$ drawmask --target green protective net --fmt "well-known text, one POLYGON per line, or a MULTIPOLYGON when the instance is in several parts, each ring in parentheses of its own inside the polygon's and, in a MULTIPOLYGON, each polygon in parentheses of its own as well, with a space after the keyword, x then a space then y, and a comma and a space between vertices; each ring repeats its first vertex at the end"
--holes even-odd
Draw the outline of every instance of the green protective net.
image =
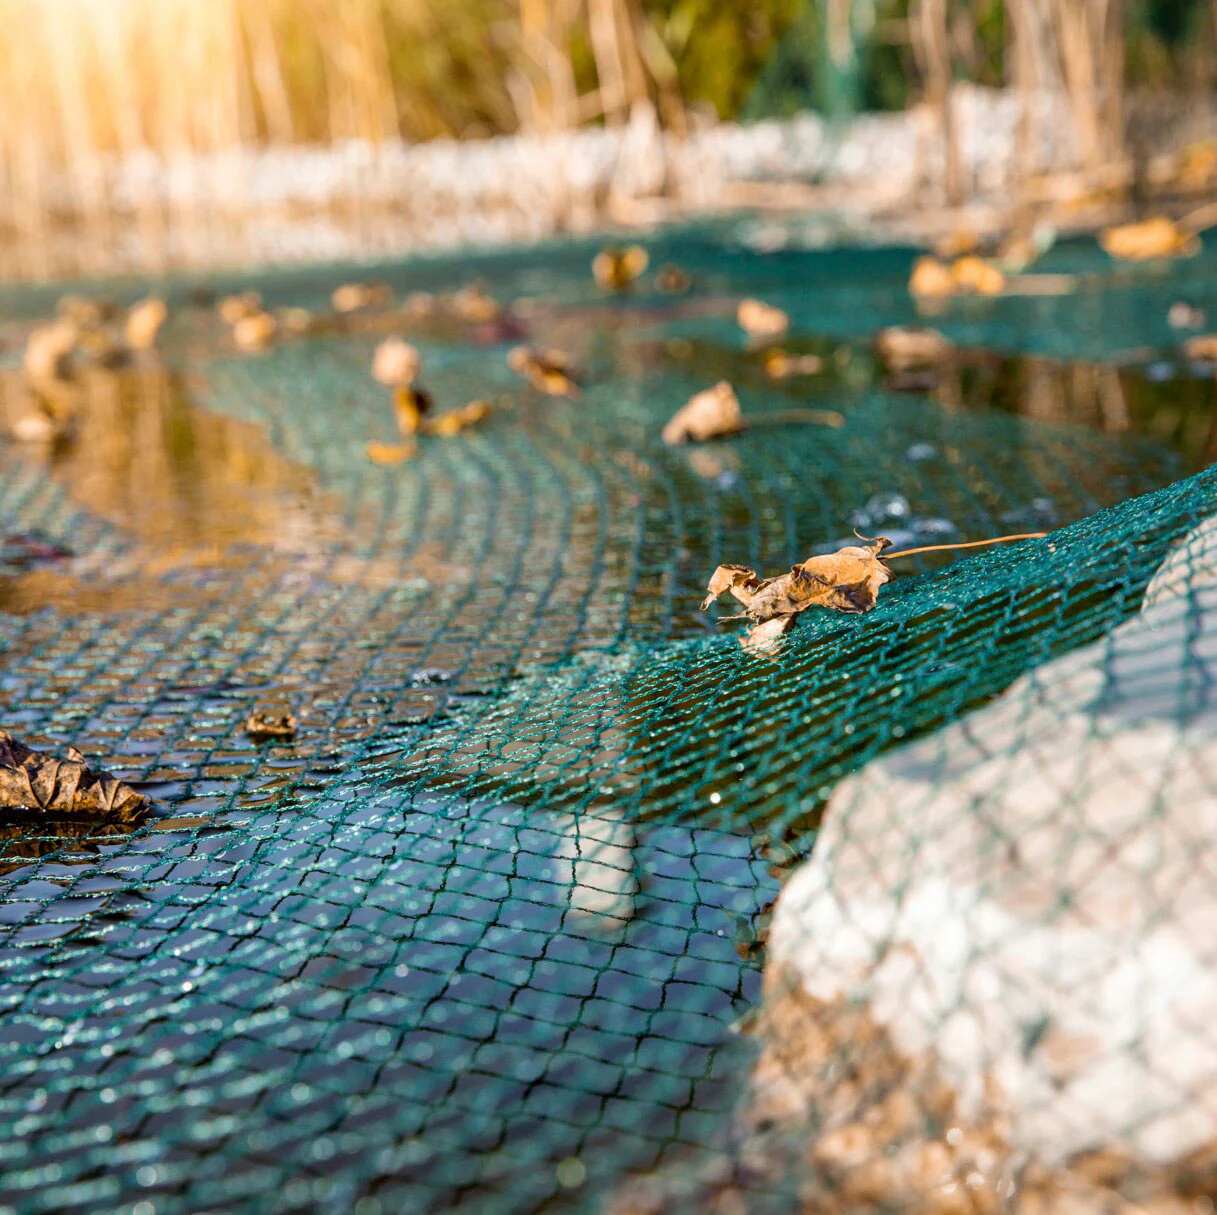
MULTIPOLYGON (((533 338, 571 349, 586 365, 586 393, 576 402, 537 397, 506 368, 507 330, 419 327, 427 386, 444 405, 486 396, 500 404, 487 423, 393 468, 370 463, 365 444, 395 437, 387 396, 366 374, 376 337, 360 333, 287 342, 256 358, 215 352, 215 329, 181 297, 163 368, 89 378, 81 434, 66 453, 1 452, 3 724, 29 744, 60 752, 72 744, 154 798, 154 818, 129 835, 0 825, 0 1204, 19 1211, 518 1211, 630 1203, 630 1177, 651 1177, 640 1203, 723 1200, 722 1163, 740 1149, 738 1110, 761 1046, 739 1027, 757 1005, 769 906, 814 847, 826 806, 843 779, 966 725, 1029 672, 1117 634, 1168 555, 1216 510, 1210 376, 1178 359, 1164 313, 1179 294, 1217 311, 1213 252, 1173 270, 1114 271, 1080 245, 1055 250, 1048 268, 1082 276, 1072 296, 963 304, 934 322, 962 345, 1001 353, 960 357, 929 392, 892 392, 863 341, 878 325, 909 321, 906 250, 750 253, 731 227, 657 237, 651 253, 693 273, 690 296, 603 298, 589 281, 590 246, 574 245, 378 268, 398 289, 454 289, 480 274, 533 338), (750 656, 697 610, 709 572, 722 560, 776 572, 857 529, 913 545, 1044 529, 1051 537, 972 556, 911 558, 866 616, 808 612, 774 658, 750 656), (691 392, 728 376, 752 416, 806 401, 845 413, 844 427, 765 427, 697 448, 665 449, 658 430, 691 392), (737 294, 759 294, 790 311, 796 348, 824 354, 823 376, 774 384, 731 320, 737 294), (254 743, 243 730, 249 712, 276 700, 300 716, 294 742, 254 743)), ((268 302, 318 305, 344 275, 338 270, 261 277, 268 302)), ((749 1202, 790 1206, 797 1150, 747 1174, 749 1202)), ((45 302, 16 292, 5 301, 12 326, 45 302)), ((943 760, 925 779, 947 790, 968 776, 943 760)), ((1182 695, 1158 712, 1181 723, 1198 710, 1182 695)), ((917 866, 883 872, 897 899, 917 866)))

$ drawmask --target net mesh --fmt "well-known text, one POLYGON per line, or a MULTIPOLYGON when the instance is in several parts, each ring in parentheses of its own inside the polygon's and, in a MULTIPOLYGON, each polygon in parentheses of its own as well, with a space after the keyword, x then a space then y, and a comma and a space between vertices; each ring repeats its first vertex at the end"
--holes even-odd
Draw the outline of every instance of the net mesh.
MULTIPOLYGON (((879 325, 914 319, 903 285, 912 255, 898 250, 755 254, 732 228, 667 234, 651 250, 693 272, 689 297, 598 295, 584 244, 376 269, 399 289, 451 290, 479 274, 533 338, 571 350, 586 367, 586 393, 573 403, 525 391, 504 363, 506 332, 419 322, 426 385, 443 405, 488 396, 499 406, 485 425, 392 468, 370 463, 365 444, 394 438, 392 409, 366 372, 378 333, 289 341, 254 359, 217 350, 217 328, 178 287, 165 364, 83 376, 79 434, 66 451, 0 451, 0 506, 10 538, 0 593, 4 725, 33 746, 80 749, 154 798, 154 819, 128 835, 13 822, 0 828, 0 1200, 14 1210, 526 1210, 634 1203, 805 1201, 809 1209, 906 1209, 917 1189, 867 1192, 836 1158, 805 1164, 806 1147, 876 1104, 830 1099, 844 1059, 891 1031, 880 1006, 915 980, 877 990, 875 1021, 843 1031, 813 1064, 792 1064, 764 1034, 742 1033, 760 994, 769 911, 781 888, 875 836, 897 839, 871 866, 896 905, 931 863, 883 817, 851 810, 888 759, 940 748, 916 770, 929 790, 965 790, 948 825, 977 820, 983 800, 949 743, 996 704, 1045 702, 1034 735, 1008 732, 983 753, 1016 759, 1034 741, 1083 718, 1078 753, 1102 755, 1099 708, 1036 696, 1033 673, 1096 645, 1098 678, 1115 679, 1112 638, 1136 616, 1156 572, 1215 510, 1208 373, 1139 351, 1174 344, 1163 316, 1181 292, 1217 311, 1211 252, 1171 273, 1110 271, 1085 247, 1062 246, 1050 268, 1080 276, 1070 297, 989 301, 936 319, 960 344, 1004 353, 952 362, 931 392, 894 393, 861 340, 879 325), (748 655, 696 610, 709 572, 722 560, 771 572, 849 539, 854 528, 915 544, 1045 528, 1050 537, 975 556, 911 558, 866 616, 806 613, 776 658, 748 655), (657 434, 676 406, 716 377, 732 378, 751 417, 807 400, 843 411, 843 428, 761 426, 726 442, 667 450, 657 434), (734 327, 732 299, 758 293, 792 314, 793 348, 824 355, 824 375, 775 384, 734 327), (758 1156, 738 1112, 780 1086, 775 1070, 819 1113, 758 1156), (301 723, 292 743, 254 743, 243 723, 266 703, 290 703, 301 723)), ((964 1112, 973 1071, 947 1064, 884 1080, 949 1125, 925 1092, 955 1086, 964 1112)), ((343 276, 338 270, 260 276, 268 302, 318 306, 343 276)), ((798 923, 780 901, 770 983, 802 965, 798 923)), ((1186 733, 1207 702, 1160 691, 1159 717, 1186 733)), ((46 304, 33 292, 3 298, 14 333, 46 304)), ((1051 950, 1033 931, 1054 917, 1048 904, 1018 921, 1026 950, 1051 950)), ((1144 1148, 1116 1117, 1091 1148, 1144 1148)), ((921 811, 906 790, 882 803, 910 832, 921 811)), ((1073 844, 1113 831, 1102 815, 1076 816, 1073 844)), ((1060 817, 1087 785, 1061 779, 1047 810, 1060 817)), ((1198 629, 1204 617, 1188 576, 1171 584, 1198 629)), ((1152 675, 1202 678, 1162 649, 1152 675)), ((1172 913, 1158 893, 1138 904, 1140 924, 1172 913)), ((840 980, 802 1020, 826 1026, 840 980)), ((931 1043, 953 1006, 921 1009, 931 1043)), ((927 1045, 886 1044, 889 1062, 927 1045)), ((872 939, 909 943, 884 921, 872 939)), ((1142 1049, 1131 1030, 1108 1053, 1142 1049)))

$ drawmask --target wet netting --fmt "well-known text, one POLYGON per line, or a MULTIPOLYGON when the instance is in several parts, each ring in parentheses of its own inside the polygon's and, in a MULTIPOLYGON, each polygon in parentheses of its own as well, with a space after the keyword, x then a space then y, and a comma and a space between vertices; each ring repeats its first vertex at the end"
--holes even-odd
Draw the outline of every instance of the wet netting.
MULTIPOLYGON (((1171 268, 1115 269, 1087 242, 1059 246, 1044 268, 1075 278, 1069 294, 956 303, 933 319, 957 350, 916 375, 883 366, 868 343, 879 326, 913 322, 907 250, 818 251, 760 221, 656 237, 650 273, 623 297, 596 288, 584 242, 360 269, 395 288, 394 303, 251 355, 237 353, 205 294, 256 285, 269 305, 322 309, 350 267, 166 286, 172 313, 161 356, 119 370, 85 367, 73 382, 74 434, 54 447, 0 447, 2 724, 27 745, 62 756, 71 746, 151 799, 145 820, 101 827, 16 812, 0 830, 0 1209, 27 1212, 680 1210, 993 1211, 1213 1209, 1217 1103, 1214 686, 1213 369, 1183 357, 1165 314, 1180 296, 1217 315, 1217 251, 1171 268), (775 653, 749 653, 698 604, 720 561, 773 572, 853 540, 853 529, 908 547, 1040 530, 1048 536, 988 550, 907 558, 866 615, 808 610, 775 653), (391 466, 369 460, 367 443, 398 441, 389 394, 368 375, 375 343, 396 331, 417 344, 437 408, 489 399, 488 420, 391 466), (841 412, 844 426, 772 425, 697 446, 665 448, 658 432, 692 392, 730 379, 751 418, 805 403, 841 412), (758 295, 791 314, 787 351, 819 357, 819 372, 775 380, 733 319, 740 295, 758 295), (541 396, 511 371, 504 354, 521 339, 566 350, 584 369, 580 399, 541 396), (450 293, 476 280, 508 311, 491 321, 401 303, 412 292, 450 293), (291 709, 294 739, 252 739, 248 715, 291 709), (684 267, 692 289, 664 296, 652 272, 666 261, 684 267)), ((12 290, 2 298, 10 351, 54 297, 12 290)), ((23 400, 16 353, 4 370, 6 411, 23 400)))

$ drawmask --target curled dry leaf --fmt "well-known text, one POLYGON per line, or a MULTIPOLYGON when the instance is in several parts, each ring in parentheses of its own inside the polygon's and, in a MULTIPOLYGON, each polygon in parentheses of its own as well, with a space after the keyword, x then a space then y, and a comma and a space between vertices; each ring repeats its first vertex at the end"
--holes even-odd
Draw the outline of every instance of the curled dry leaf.
POLYGON ((701 442, 721 436, 736 433, 742 429, 742 411, 733 387, 726 381, 721 381, 715 385, 694 395, 665 425, 662 432, 663 442, 670 446, 692 441, 701 442))
POLYGON ((1203 310, 1186 301, 1180 300, 1172 304, 1168 312, 1168 324, 1175 329, 1203 329, 1207 323, 1207 315, 1203 310))
POLYGON ((274 739, 290 739, 295 736, 297 729, 297 720, 294 714, 287 712, 280 713, 260 711, 255 711, 248 716, 245 725, 245 730, 254 741, 274 739))
POLYGON ((568 359, 560 352, 549 349, 542 350, 517 345, 508 352, 507 361, 510 368, 525 378, 533 387, 546 394, 579 397, 580 390, 568 359))
POLYGON ((486 323, 497 319, 502 311, 501 305, 485 291, 480 284, 475 283, 459 290, 451 298, 450 302, 452 310, 460 319, 472 323, 486 323))
POLYGON ((276 333, 278 325, 274 316, 261 310, 237 319, 232 329, 234 343, 239 350, 246 352, 259 352, 268 348, 276 333))
POLYGON ((1140 222, 1108 228, 1100 234, 1099 243, 1108 254, 1116 259, 1137 261, 1196 255, 1200 248, 1199 238, 1193 233, 1186 231, 1168 217, 1158 216, 1140 222))
POLYGON ((759 300, 750 298, 741 301, 737 309, 737 322, 743 330, 753 337, 777 337, 786 333, 789 328, 789 318, 783 310, 759 300))
POLYGON ((147 350, 154 346, 160 331, 168 316, 168 309, 164 300, 156 297, 149 297, 134 304, 127 314, 124 331, 127 343, 135 350, 147 350))
POLYGON ((414 457, 418 453, 415 444, 390 444, 377 441, 373 441, 366 445, 365 452, 371 462, 384 466, 396 466, 414 457))
POLYGON ((1190 359, 1205 362, 1217 362, 1217 334, 1200 335, 1187 339, 1182 346, 1183 354, 1190 359))
POLYGON ((5 810, 22 810, 48 817, 84 818, 113 823, 135 824, 148 808, 147 799, 128 785, 102 770, 90 768, 82 754, 74 748, 69 748, 65 759, 33 750, 5 731, 0 730, 0 806, 5 810))
POLYGON ((956 287, 950 267, 934 257, 922 256, 915 261, 909 280, 909 290, 912 295, 923 298, 945 298, 955 293, 956 287))
POLYGON ((417 377, 421 369, 421 356, 416 348, 399 337, 385 338, 377 347, 373 357, 372 374, 377 381, 388 386, 409 386, 417 377))
POLYGON ((310 333, 316 326, 316 319, 309 309, 297 306, 290 306, 279 309, 276 313, 276 317, 280 326, 284 332, 298 335, 310 333))
POLYGON ((1005 288, 1005 275, 995 263, 976 256, 965 256, 956 261, 951 269, 953 283, 959 292, 990 296, 1000 295, 1005 288))
POLYGON ((659 268, 656 275, 656 286, 659 291, 669 294, 682 294, 688 291, 692 285, 691 276, 680 267, 674 264, 668 263, 659 268))
POLYGON ((220 298, 216 309, 220 317, 227 325, 234 326, 243 319, 260 313, 262 309, 262 295, 255 291, 249 291, 220 298))
POLYGON ((393 396, 394 409, 400 433, 404 436, 412 436, 421 430, 423 417, 432 408, 432 400, 428 392, 406 385, 400 385, 395 390, 393 396))
POLYGON ((331 302, 335 311, 342 315, 369 308, 386 306, 392 300, 392 290, 386 283, 358 282, 340 285, 332 293, 331 302))
POLYGON ((637 245, 632 245, 625 248, 610 246, 600 251, 593 260, 592 269, 595 280, 600 287, 610 290, 623 290, 633 284, 646 269, 649 262, 649 255, 644 247, 637 245))
POLYGON ((794 617, 810 607, 822 607, 849 613, 865 613, 875 606, 880 588, 891 579, 892 573, 879 557, 891 542, 881 537, 866 546, 846 546, 835 553, 812 557, 778 577, 762 580, 752 568, 736 565, 719 565, 711 576, 702 609, 707 609, 723 592, 728 592, 745 607, 742 615, 754 623, 745 640, 749 647, 770 644, 791 626, 794 617), (780 628, 772 622, 780 620, 787 622, 780 628))
POLYGON ((475 400, 461 407, 447 412, 434 418, 424 421, 423 428, 425 433, 442 437, 451 437, 475 426, 485 419, 491 411, 491 404, 484 400, 475 400))
POLYGON ((40 381, 69 377, 71 370, 71 357, 79 337, 79 330, 75 322, 62 318, 49 324, 37 327, 30 335, 27 341, 23 357, 24 370, 31 380, 40 381))
POLYGON ((931 328, 910 328, 894 326, 879 331, 875 336, 874 343, 876 351, 889 366, 900 368, 928 365, 940 361, 953 350, 953 343, 938 331, 931 328))
POLYGON ((774 379, 785 379, 797 376, 818 374, 823 368, 823 360, 813 354, 793 355, 779 348, 775 348, 766 352, 764 359, 764 367, 767 374, 774 379))

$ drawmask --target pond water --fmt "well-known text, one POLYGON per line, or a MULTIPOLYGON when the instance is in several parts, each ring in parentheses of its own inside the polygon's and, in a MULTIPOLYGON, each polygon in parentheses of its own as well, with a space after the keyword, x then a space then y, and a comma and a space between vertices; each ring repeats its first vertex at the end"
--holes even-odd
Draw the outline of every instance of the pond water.
MULTIPOLYGON (((1041 269, 1076 276, 1068 296, 961 302, 929 320, 959 344, 955 354, 914 378, 883 367, 869 344, 879 326, 920 321, 905 291, 911 250, 750 252, 729 225, 667 233, 651 241, 652 266, 673 261, 691 274, 688 294, 663 295, 648 276, 632 294, 609 298, 591 282, 589 244, 165 285, 174 310, 160 356, 114 372, 90 367, 71 384, 72 436, 51 447, 0 447, 0 723, 33 746, 80 749, 152 797, 153 817, 133 834, 92 834, 76 825, 0 823, 0 1202, 15 1210, 517 1211, 593 1205, 629 1172, 713 1152, 746 1076, 751 1046, 737 1027, 758 998, 766 908, 813 839, 817 813, 836 779, 870 756, 994 696, 1028 665, 1096 636, 1133 608, 1138 576, 1089 570, 1064 598, 1006 553, 959 564, 926 557, 867 618, 809 618, 776 662, 749 661, 697 605, 718 561, 775 572, 861 528, 917 544, 1061 527, 1060 555, 1078 548, 1067 525, 1208 466, 1217 452, 1213 369, 1186 361, 1165 314, 1182 297, 1217 317, 1217 249, 1174 267, 1114 268, 1086 242, 1058 246, 1041 269), (324 309, 332 287, 356 276, 388 281, 398 294, 453 292, 477 280, 509 311, 492 324, 383 308, 252 356, 235 352, 204 296, 255 285, 270 304, 324 309), (370 462, 366 444, 396 438, 389 394, 367 375, 373 348, 390 331, 414 340, 439 409, 488 398, 487 422, 391 468, 370 462), (806 404, 843 413, 843 427, 773 426, 691 449, 665 449, 657 432, 691 392, 729 378, 751 417, 806 404), (790 353, 818 355, 820 373, 776 381, 732 320, 739 296, 760 295, 791 313, 790 353), (509 371, 504 353, 520 339, 567 350, 584 369, 579 400, 541 397, 509 371), (252 710, 287 704, 300 720, 293 742, 254 742, 243 729, 252 710)), ((25 407, 16 352, 50 296, 7 289, 0 298, 4 416, 25 407)), ((139 284, 89 289, 130 300, 139 284)))

